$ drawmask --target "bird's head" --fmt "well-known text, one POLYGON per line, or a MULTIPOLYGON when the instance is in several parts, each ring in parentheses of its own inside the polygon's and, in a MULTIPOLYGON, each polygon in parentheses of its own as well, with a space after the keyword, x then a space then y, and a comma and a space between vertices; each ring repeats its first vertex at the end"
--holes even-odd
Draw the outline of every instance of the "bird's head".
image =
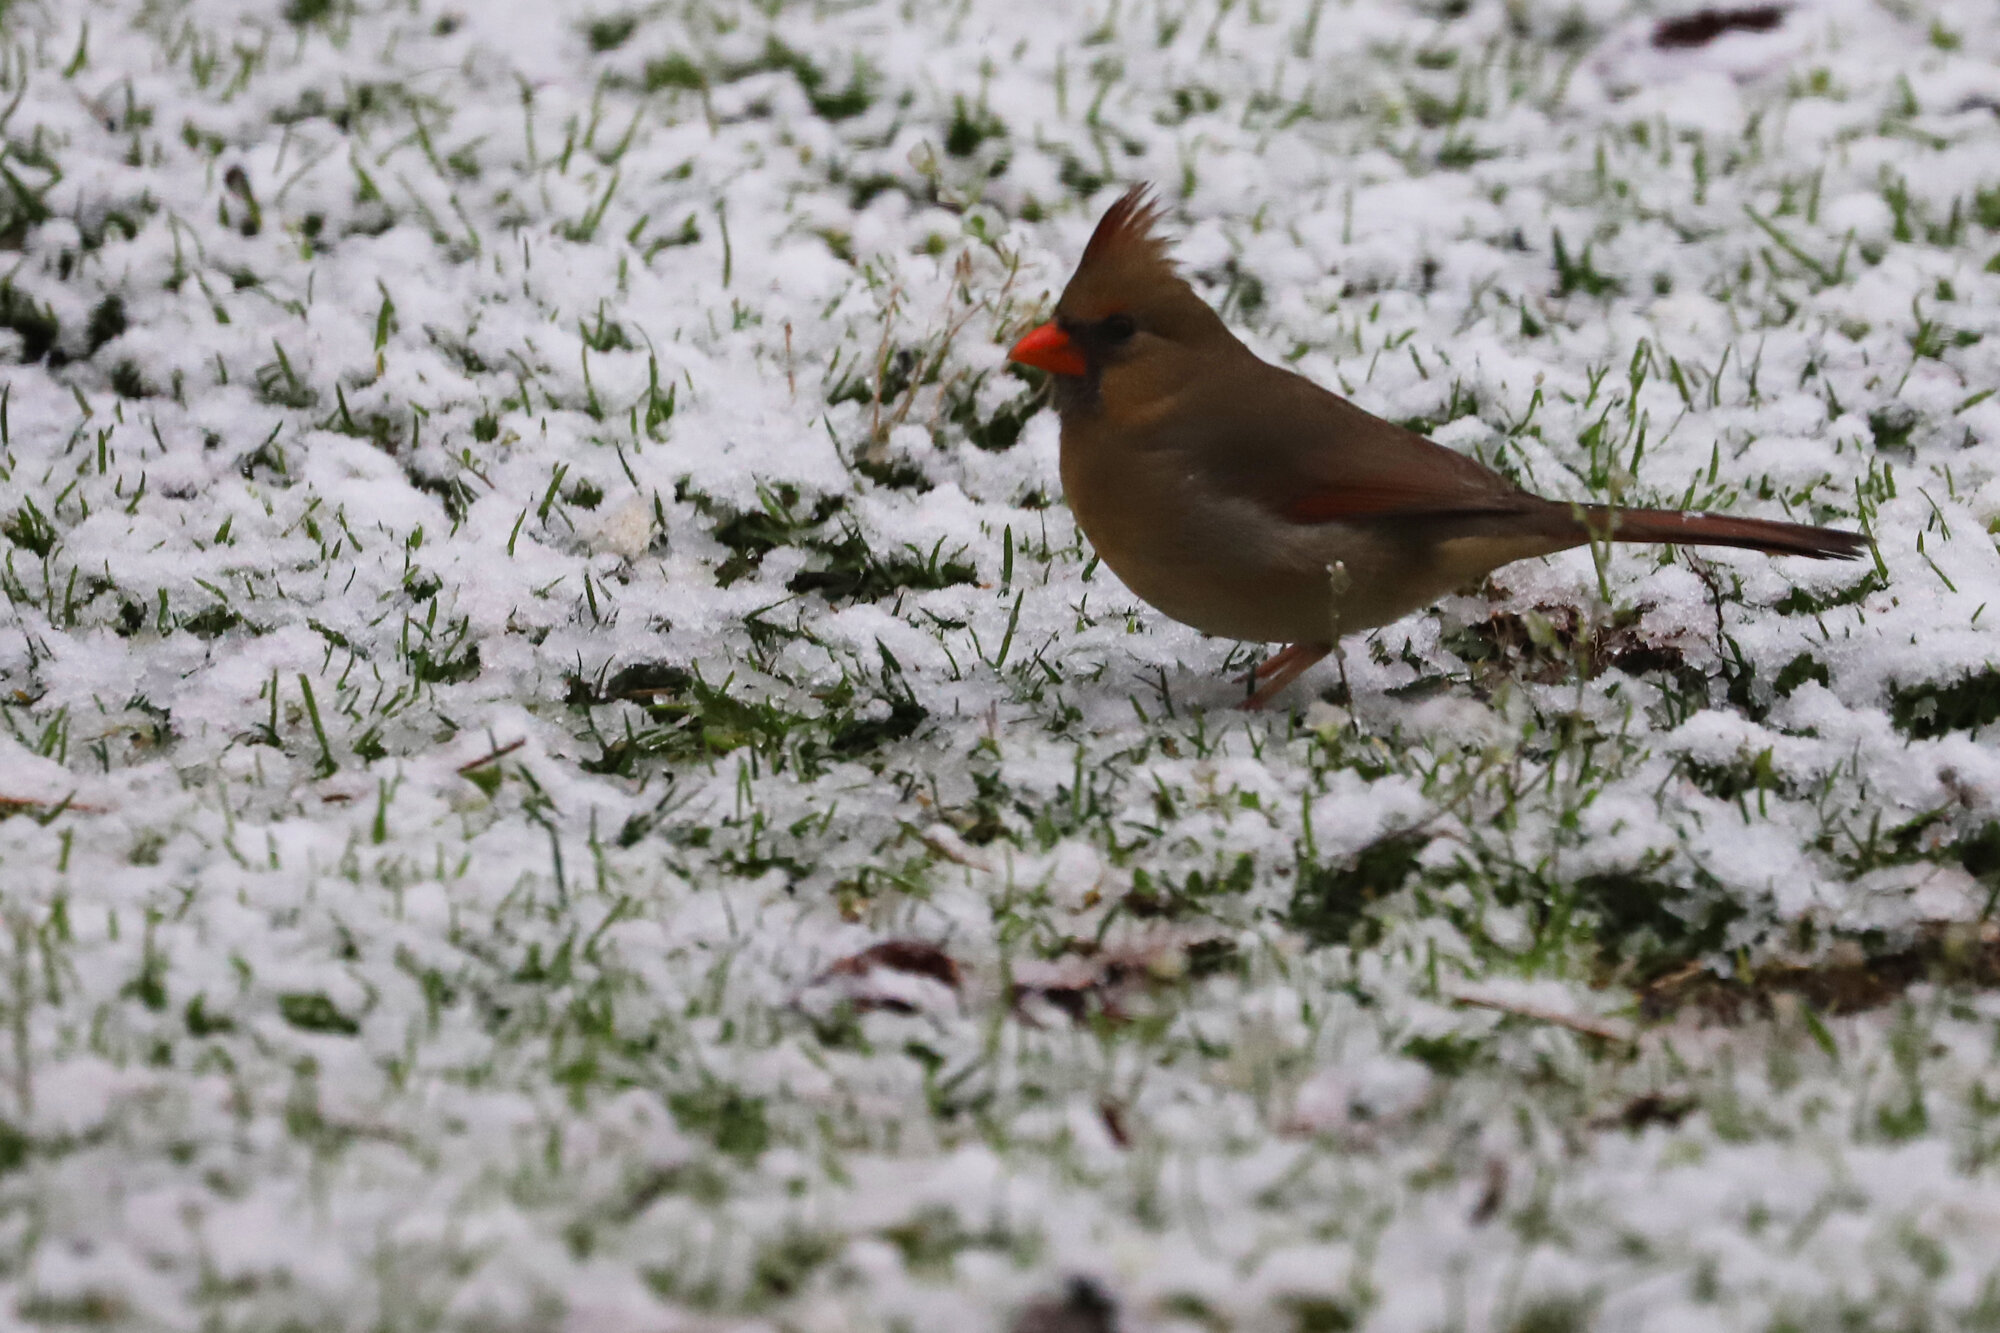
POLYGON ((1097 405, 1106 392, 1118 397, 1119 388, 1161 390, 1190 368, 1189 354, 1197 358, 1239 345, 1216 315, 1178 274, 1168 254, 1168 241, 1156 231, 1163 211, 1144 184, 1127 191, 1104 213, 1056 307, 1053 318, 1024 335, 1010 350, 1008 359, 1052 373, 1056 405, 1063 412, 1097 405))

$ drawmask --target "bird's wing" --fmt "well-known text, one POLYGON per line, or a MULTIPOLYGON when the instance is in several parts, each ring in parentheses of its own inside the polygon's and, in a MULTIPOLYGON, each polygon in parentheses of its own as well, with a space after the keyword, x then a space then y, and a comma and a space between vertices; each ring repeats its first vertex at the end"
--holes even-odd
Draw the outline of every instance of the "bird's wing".
POLYGON ((1214 460, 1223 487, 1254 499, 1275 515, 1298 524, 1399 516, 1520 512, 1545 504, 1481 463, 1380 418, 1292 372, 1261 363, 1262 373, 1247 378, 1254 389, 1231 417, 1231 445, 1214 460))

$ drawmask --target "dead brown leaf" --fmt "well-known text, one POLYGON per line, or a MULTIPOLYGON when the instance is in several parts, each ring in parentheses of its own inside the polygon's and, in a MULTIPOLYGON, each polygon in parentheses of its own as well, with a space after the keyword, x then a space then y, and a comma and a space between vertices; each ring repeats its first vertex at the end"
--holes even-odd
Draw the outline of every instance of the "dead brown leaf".
POLYGON ((1763 33, 1777 29, 1789 12, 1789 5, 1765 4, 1731 9, 1706 9, 1671 19, 1663 19, 1656 24, 1652 41, 1656 49, 1686 49, 1704 46, 1733 31, 1763 33))

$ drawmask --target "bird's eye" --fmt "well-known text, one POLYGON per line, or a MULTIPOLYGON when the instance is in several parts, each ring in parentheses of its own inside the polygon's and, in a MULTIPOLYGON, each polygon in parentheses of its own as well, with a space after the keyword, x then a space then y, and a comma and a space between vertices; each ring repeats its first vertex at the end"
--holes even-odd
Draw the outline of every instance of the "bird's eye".
POLYGON ((1106 337, 1113 343, 1122 342, 1132 337, 1136 330, 1136 325, 1131 316, 1124 314, 1114 314, 1104 319, 1101 325, 1106 337))

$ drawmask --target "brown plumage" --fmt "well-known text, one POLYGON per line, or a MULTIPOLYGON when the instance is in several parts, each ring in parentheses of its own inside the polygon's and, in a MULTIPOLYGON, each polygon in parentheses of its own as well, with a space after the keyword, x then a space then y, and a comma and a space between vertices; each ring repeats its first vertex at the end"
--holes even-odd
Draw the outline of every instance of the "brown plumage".
POLYGON ((1157 226, 1162 211, 1143 186, 1130 190, 1105 212, 1049 321, 1020 339, 1009 357, 1053 373, 1053 401, 1061 416, 1061 471, 1068 503, 1105 564, 1139 596, 1166 614, 1209 634, 1291 645, 1261 665, 1248 707, 1260 707, 1331 650, 1338 636, 1391 622, 1504 564, 1602 540, 1726 546, 1816 558, 1852 559, 1867 547, 1861 534, 1762 519, 1557 502, 1534 496, 1475 460, 1405 430, 1252 353, 1176 272, 1157 226))

